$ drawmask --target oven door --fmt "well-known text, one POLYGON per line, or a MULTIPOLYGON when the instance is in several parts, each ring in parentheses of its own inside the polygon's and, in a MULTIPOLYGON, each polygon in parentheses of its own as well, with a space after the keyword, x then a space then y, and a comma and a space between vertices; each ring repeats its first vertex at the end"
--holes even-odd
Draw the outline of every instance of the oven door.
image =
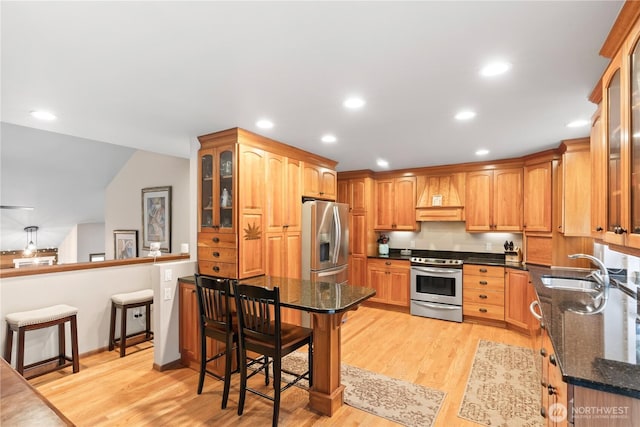
POLYGON ((429 267, 413 266, 411 269, 411 299, 415 301, 420 301, 441 303, 462 306, 462 269, 457 269, 435 268, 429 267))

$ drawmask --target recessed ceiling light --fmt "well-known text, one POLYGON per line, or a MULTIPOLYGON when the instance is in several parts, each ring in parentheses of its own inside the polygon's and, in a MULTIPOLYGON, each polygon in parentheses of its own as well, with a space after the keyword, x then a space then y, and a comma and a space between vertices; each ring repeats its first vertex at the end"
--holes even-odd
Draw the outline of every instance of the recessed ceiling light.
POLYGON ((49 120, 47 121, 55 120, 57 117, 53 114, 49 112, 43 111, 31 111, 30 114, 34 117, 41 120, 49 120))
POLYGON ((472 111, 468 110, 464 110, 466 111, 462 111, 458 112, 455 116, 455 119, 463 121, 464 120, 469 120, 475 117, 476 113, 472 111))
POLYGON ((567 124, 566 126, 572 128, 587 126, 587 125, 591 123, 587 120, 582 119, 578 120, 575 120, 567 124))
POLYGON ((378 159, 377 161, 377 165, 384 168, 388 167, 389 165, 388 161, 382 159, 378 159))
POLYGON ((322 136, 321 140, 325 143, 334 143, 338 140, 337 139, 334 135, 328 134, 323 136, 322 136))
POLYGON ((256 122, 256 126, 257 126, 263 129, 268 129, 273 128, 274 124, 270 120, 264 119, 262 119, 256 122))
POLYGON ((489 150, 485 149, 480 149, 475 152, 475 154, 478 156, 483 156, 489 154, 489 150))
POLYGON ((346 108, 353 109, 357 109, 362 107, 365 105, 365 101, 361 98, 357 97, 350 97, 345 100, 343 104, 346 108))
POLYGON ((486 77, 490 77, 506 73, 511 67, 511 64, 507 62, 494 62, 486 65, 481 69, 480 74, 486 77))

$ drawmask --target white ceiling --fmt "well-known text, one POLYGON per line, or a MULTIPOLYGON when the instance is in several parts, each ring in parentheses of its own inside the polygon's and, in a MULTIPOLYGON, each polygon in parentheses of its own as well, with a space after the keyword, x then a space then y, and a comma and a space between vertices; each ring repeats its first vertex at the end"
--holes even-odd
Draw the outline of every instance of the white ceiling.
MULTIPOLYGON (((96 190, 79 184, 86 179, 75 165, 82 146, 104 161, 107 148, 94 146, 97 141, 188 158, 196 136, 238 126, 339 161, 338 170, 379 169, 377 158, 387 159, 390 169, 447 164, 518 156, 558 146, 561 140, 589 135, 589 127, 573 129, 564 126, 573 119, 589 119, 596 108, 587 99, 609 61, 597 55, 621 7, 621 1, 522 2, 397 2, 156 2, 25 2, 1 1, 1 100, 3 181, 1 204, 21 204, 10 190, 22 182, 18 174, 6 178, 7 166, 21 151, 10 151, 7 135, 28 154, 45 148, 29 148, 28 140, 54 145, 66 134, 77 148, 61 149, 54 161, 59 169, 31 170, 30 177, 78 196, 67 200, 67 210, 75 214, 65 226, 96 220, 95 205, 85 206, 96 190), (493 79, 481 78, 478 71, 487 61, 502 57, 514 64, 509 74, 493 79), (344 98, 356 94, 365 98, 365 108, 348 112, 342 105, 344 98), (462 107, 477 110, 477 118, 464 124, 452 118, 462 107), (53 122, 39 121, 28 114, 34 110, 47 110, 59 117, 53 122), (256 120, 269 117, 276 125, 270 130, 257 129, 256 120), (329 145, 319 141, 323 133, 335 134, 339 142, 329 145), (490 149, 490 155, 479 160, 473 153, 480 148, 490 149), (63 171, 75 171, 69 182, 63 171)), ((9 218, 2 212, 2 235, 6 227, 19 228, 65 217, 64 210, 9 218)), ((29 196, 44 203, 46 197, 42 188, 29 196)), ((116 168, 130 152, 123 153, 112 165, 116 168)), ((42 227, 42 234, 59 226, 42 227)), ((102 183, 114 172, 105 171, 102 183)), ((19 173, 21 164, 9 170, 19 173)))

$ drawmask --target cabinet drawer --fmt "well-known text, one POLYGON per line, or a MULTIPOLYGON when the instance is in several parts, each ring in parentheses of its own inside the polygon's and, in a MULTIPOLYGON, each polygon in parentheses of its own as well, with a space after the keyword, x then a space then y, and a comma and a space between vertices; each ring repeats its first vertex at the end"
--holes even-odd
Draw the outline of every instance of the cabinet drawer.
POLYGON ((233 263, 228 263, 209 261, 199 261, 198 263, 199 273, 201 274, 210 275, 229 278, 237 278, 237 265, 233 263))
POLYGON ((466 289, 463 293, 463 300, 465 304, 468 302, 483 305, 487 304, 497 306, 504 306, 504 293, 495 291, 488 291, 476 289, 466 289))
POLYGON ((236 238, 235 234, 211 233, 204 233, 200 232, 198 236, 198 246, 219 247, 236 248, 236 238))
POLYGON ((504 267, 491 266, 479 265, 463 265, 463 272, 465 275, 468 274, 490 277, 497 277, 504 278, 504 267))
POLYGON ((474 289, 495 291, 504 292, 504 276, 496 277, 483 276, 471 275, 463 275, 463 294, 469 290, 474 289))
POLYGON ((463 302, 463 315, 467 316, 471 316, 481 318, 504 321, 504 307, 495 305, 467 302, 463 302))
POLYGON ((368 258, 367 262, 368 266, 380 269, 396 268, 410 270, 410 262, 402 260, 383 259, 377 258, 368 258))
POLYGON ((198 259, 201 260, 218 262, 231 263, 237 263, 237 250, 234 248, 202 246, 198 248, 198 259))

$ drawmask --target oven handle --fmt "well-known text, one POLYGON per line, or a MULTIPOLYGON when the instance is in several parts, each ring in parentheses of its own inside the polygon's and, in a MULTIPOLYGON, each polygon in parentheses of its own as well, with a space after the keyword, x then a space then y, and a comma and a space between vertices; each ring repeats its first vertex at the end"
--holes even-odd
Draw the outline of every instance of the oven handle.
POLYGON ((453 306, 438 304, 433 304, 425 302, 419 301, 415 301, 414 299, 413 303, 426 307, 435 309, 448 310, 459 310, 462 308, 459 306, 453 306))
POLYGON ((439 268, 419 267, 412 267, 412 271, 413 270, 417 272, 433 273, 440 274, 454 274, 459 273, 462 271, 459 269, 443 269, 439 268))

